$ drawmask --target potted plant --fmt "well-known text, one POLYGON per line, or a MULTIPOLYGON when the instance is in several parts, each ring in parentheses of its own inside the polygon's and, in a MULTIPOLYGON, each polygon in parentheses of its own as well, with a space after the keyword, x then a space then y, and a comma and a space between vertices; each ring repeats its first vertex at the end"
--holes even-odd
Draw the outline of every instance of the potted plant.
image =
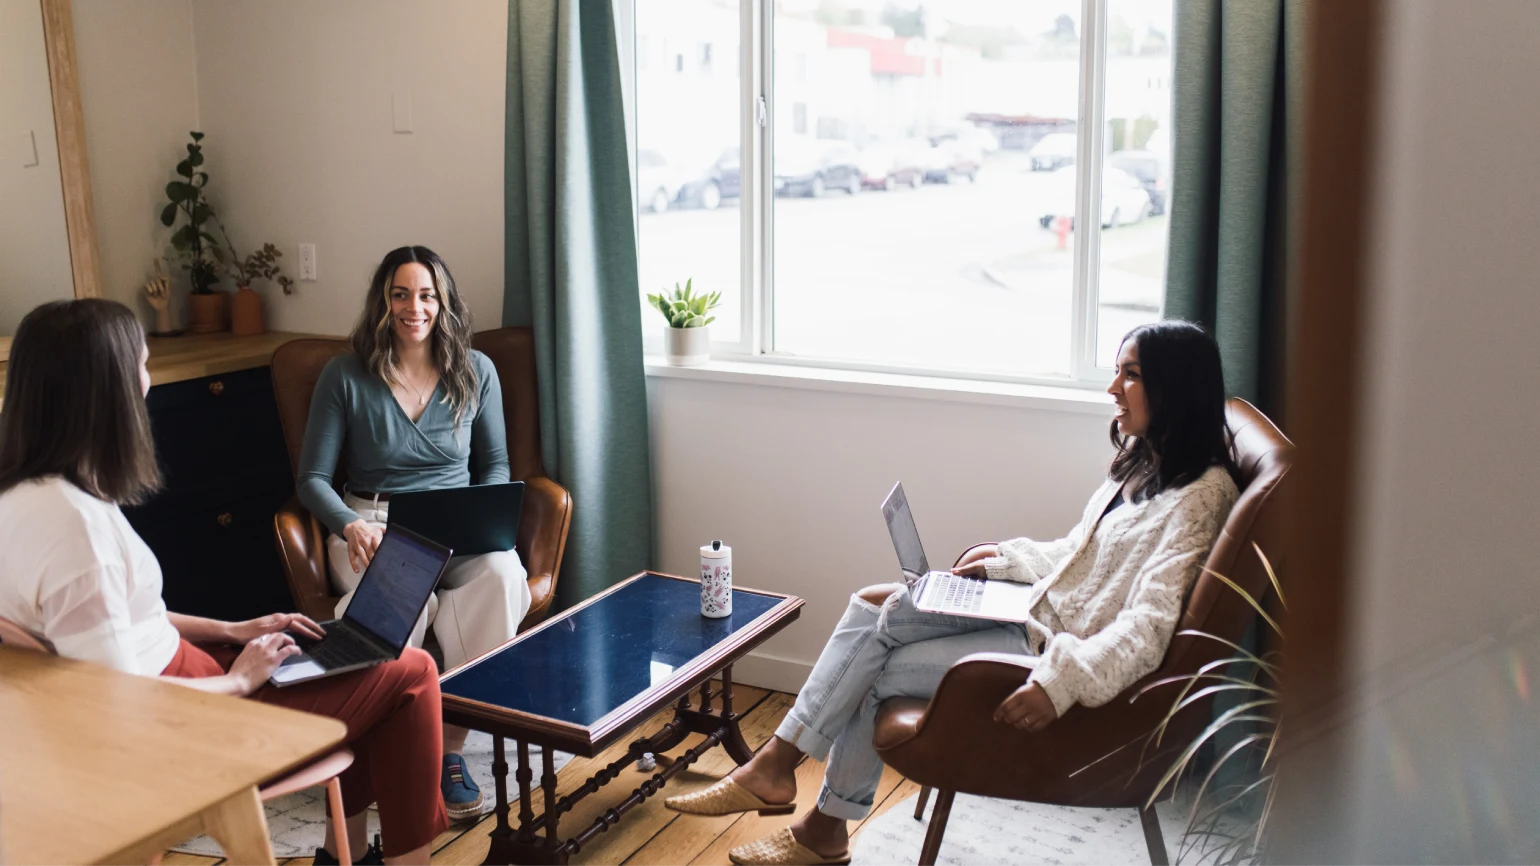
MULTIPOLYGON (((1225 693, 1235 697, 1234 705, 1224 709, 1192 742, 1186 743, 1145 804, 1146 810, 1173 791, 1180 780, 1189 776, 1196 784, 1196 759, 1205 743, 1224 750, 1211 764, 1193 795, 1176 862, 1253 866, 1268 862, 1269 823, 1279 767, 1277 706, 1280 701, 1281 650, 1271 649, 1258 655, 1240 645, 1196 629, 1177 633, 1220 642, 1237 653, 1208 663, 1195 674, 1172 677, 1147 684, 1136 698, 1174 684, 1181 684, 1169 711, 1149 736, 1146 747, 1159 745, 1173 719, 1186 707, 1225 693), (1231 779, 1221 778, 1226 769, 1231 779)), ((1204 569, 1240 595, 1282 642, 1285 631, 1260 600, 1227 577, 1204 569)), ((1280 580, 1259 545, 1253 545, 1281 607, 1287 609, 1280 580)))
POLYGON ((721 292, 697 295, 693 292, 691 279, 681 288, 677 283, 672 293, 648 294, 648 300, 664 317, 669 326, 665 329, 666 357, 669 364, 677 366, 693 366, 708 363, 710 355, 710 340, 708 326, 715 318, 706 314, 720 305, 721 292))
POLYGON ((243 257, 238 254, 222 222, 215 216, 214 221, 219 228, 229 253, 227 272, 238 288, 231 300, 231 332, 238 336, 250 336, 263 333, 265 329, 261 296, 250 287, 255 279, 272 280, 280 286, 285 294, 292 294, 293 280, 282 273, 278 260, 282 254, 273 243, 266 243, 259 249, 243 257))
POLYGON ((160 215, 161 224, 169 228, 175 224, 179 214, 183 217, 182 225, 171 235, 170 243, 184 270, 188 271, 191 285, 190 303, 192 314, 191 333, 208 333, 224 330, 228 295, 212 288, 219 280, 219 267, 223 254, 216 240, 204 227, 214 214, 204 194, 209 175, 200 169, 204 161, 201 149, 202 132, 192 131, 192 141, 186 145, 188 155, 178 163, 175 170, 180 179, 171 181, 165 189, 168 200, 160 215))

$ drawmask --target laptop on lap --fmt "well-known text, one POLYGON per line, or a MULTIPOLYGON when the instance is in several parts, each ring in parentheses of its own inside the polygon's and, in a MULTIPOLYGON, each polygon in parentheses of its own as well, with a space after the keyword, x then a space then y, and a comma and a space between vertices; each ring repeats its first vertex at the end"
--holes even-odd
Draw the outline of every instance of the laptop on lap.
POLYGON ((1026 622, 1030 616, 1032 587, 1025 584, 956 575, 948 571, 931 571, 904 491, 900 481, 892 490, 881 507, 907 583, 917 609, 931 612, 1009 622, 1026 622))
POLYGON ((475 555, 515 549, 525 489, 524 481, 506 483, 396 493, 392 495, 389 507, 389 526, 406 528, 453 549, 456 555, 475 555))
POLYGON ((285 660, 268 681, 276 686, 286 686, 361 669, 399 658, 417 621, 454 551, 403 528, 389 527, 376 550, 342 618, 321 624, 327 635, 318 641, 296 638, 303 652, 285 660))

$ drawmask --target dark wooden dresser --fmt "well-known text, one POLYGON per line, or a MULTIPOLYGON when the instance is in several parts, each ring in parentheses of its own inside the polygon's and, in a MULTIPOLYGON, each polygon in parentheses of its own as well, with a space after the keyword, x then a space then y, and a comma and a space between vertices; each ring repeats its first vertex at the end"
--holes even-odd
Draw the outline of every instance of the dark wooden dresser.
POLYGON ((150 367, 153 385, 147 399, 158 458, 165 478, 165 488, 144 505, 123 509, 127 518, 156 555, 164 572, 164 600, 171 611, 236 621, 295 608, 277 554, 273 526, 274 513, 293 493, 294 485, 275 404, 268 365, 274 348, 302 335, 271 333, 250 338, 221 334, 150 340, 150 367))

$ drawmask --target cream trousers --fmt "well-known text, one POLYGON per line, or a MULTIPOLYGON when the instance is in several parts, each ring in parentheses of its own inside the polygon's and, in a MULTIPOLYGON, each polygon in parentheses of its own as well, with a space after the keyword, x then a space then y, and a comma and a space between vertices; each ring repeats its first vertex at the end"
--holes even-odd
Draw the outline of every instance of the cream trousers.
MULTIPOLYGON (((512 639, 531 604, 526 572, 515 550, 468 556, 455 556, 449 561, 438 588, 418 620, 409 639, 409 645, 421 648, 427 627, 431 624, 443 653, 446 672, 512 639)), ((362 575, 353 571, 348 559, 346 539, 332 534, 327 540, 329 568, 334 588, 346 593, 335 609, 340 618, 351 600, 362 575)), ((363 519, 383 529, 388 520, 388 504, 345 494, 343 502, 363 519)))

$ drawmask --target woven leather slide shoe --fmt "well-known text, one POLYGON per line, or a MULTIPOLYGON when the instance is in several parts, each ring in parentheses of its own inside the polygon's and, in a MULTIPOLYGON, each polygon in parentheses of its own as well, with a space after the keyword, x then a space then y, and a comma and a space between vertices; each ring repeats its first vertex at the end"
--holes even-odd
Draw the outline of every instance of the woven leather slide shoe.
POLYGON ((731 862, 740 866, 823 866, 827 864, 849 864, 851 859, 848 851, 834 857, 824 857, 798 842, 789 828, 783 828, 763 838, 731 849, 729 855, 731 862))
POLYGON ((665 807, 673 811, 700 816, 718 816, 744 812, 757 812, 761 815, 786 815, 795 811, 795 804, 769 804, 728 777, 701 790, 665 799, 665 807))

